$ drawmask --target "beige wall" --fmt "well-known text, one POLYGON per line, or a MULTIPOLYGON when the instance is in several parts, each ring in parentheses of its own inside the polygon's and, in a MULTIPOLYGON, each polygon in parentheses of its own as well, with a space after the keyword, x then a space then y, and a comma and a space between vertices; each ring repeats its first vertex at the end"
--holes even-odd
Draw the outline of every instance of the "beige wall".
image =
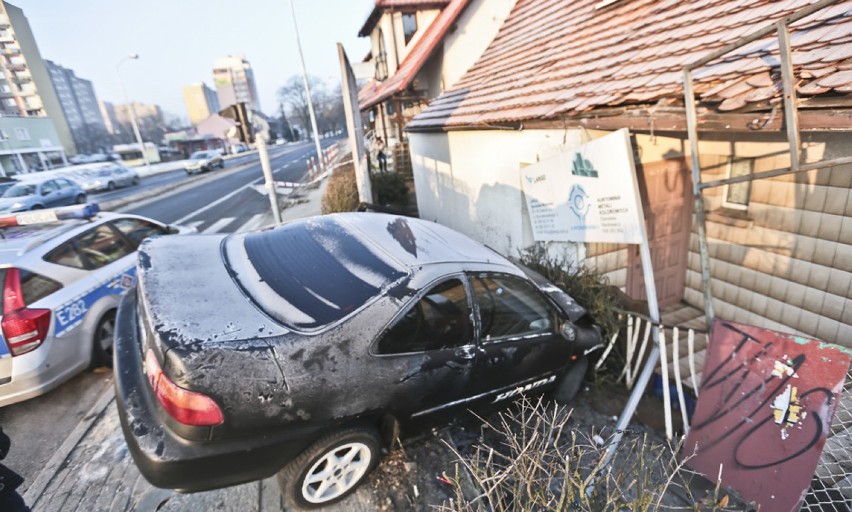
MULTIPOLYGON (((852 347, 852 164, 821 170, 754 181, 747 210, 723 209, 724 186, 705 190, 705 203, 714 306, 717 316, 772 329, 796 333, 852 347)), ((410 137, 418 204, 422 217, 445 224, 512 256, 534 242, 518 181, 518 167, 560 147, 564 138, 568 145, 577 144, 585 137, 595 138, 603 133, 554 130, 474 131, 435 134, 411 133, 410 137)), ((754 173, 789 165, 783 134, 773 139, 764 135, 739 134, 727 140, 703 141, 700 147, 703 182, 726 178, 729 158, 754 158, 754 173)), ((562 244, 560 251, 608 276, 613 284, 622 287, 626 284, 627 247, 608 244, 562 244)), ((637 134, 637 161, 644 163, 689 156, 686 139, 637 134)), ((852 154, 852 135, 843 133, 804 134, 806 162, 852 154)), ((703 309, 697 234, 693 226, 684 301, 703 309)))

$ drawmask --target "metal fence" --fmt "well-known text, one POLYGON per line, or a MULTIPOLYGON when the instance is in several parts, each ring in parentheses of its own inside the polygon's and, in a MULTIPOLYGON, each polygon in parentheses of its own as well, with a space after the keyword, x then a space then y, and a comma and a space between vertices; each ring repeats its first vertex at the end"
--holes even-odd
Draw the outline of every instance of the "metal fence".
MULTIPOLYGON (((662 382, 662 393, 667 435, 670 440, 673 436, 675 422, 682 424, 682 431, 685 436, 689 429, 689 422, 687 402, 698 398, 703 367, 703 353, 707 344, 707 331, 681 326, 667 326, 656 324, 660 331, 660 365, 657 370, 662 382), (677 401, 680 418, 673 418, 672 404, 677 401), (673 388, 676 395, 672 401, 671 393, 673 388)), ((830 431, 809 490, 801 507, 802 511, 824 512, 852 510, 852 367, 848 371, 832 422, 830 431)), ((626 313, 619 318, 624 322, 624 328, 612 336, 594 368, 599 370, 612 355, 615 346, 623 345, 624 365, 617 380, 623 381, 628 389, 632 389, 653 342, 651 334, 654 325, 645 315, 626 313)))

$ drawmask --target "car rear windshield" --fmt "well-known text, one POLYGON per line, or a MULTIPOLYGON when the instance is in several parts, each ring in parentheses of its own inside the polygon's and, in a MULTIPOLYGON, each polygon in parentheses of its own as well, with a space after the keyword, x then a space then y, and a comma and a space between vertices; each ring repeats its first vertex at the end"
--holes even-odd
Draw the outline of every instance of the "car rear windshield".
POLYGON ((298 330, 314 330, 333 323, 347 316, 380 294, 389 285, 408 274, 401 266, 382 253, 378 248, 360 239, 336 221, 319 218, 310 221, 290 224, 272 230, 245 235, 244 248, 251 264, 257 273, 260 283, 246 282, 245 274, 237 272, 237 279, 243 287, 268 314, 290 328, 298 330), (272 298, 263 290, 274 292, 272 298))

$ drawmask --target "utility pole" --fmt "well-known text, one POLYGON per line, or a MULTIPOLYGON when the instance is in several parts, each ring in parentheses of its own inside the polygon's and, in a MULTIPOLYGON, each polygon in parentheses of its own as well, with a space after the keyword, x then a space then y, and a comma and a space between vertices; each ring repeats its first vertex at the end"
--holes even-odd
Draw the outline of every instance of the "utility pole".
POLYGON ((318 163, 320 170, 325 171, 325 166, 323 160, 322 152, 313 105, 304 58, 301 45, 293 0, 290 0, 291 11, 297 45, 303 77, 304 86, 309 109, 309 114, 313 132, 314 140, 316 148, 318 163))
POLYGON ((140 56, 135 53, 121 59, 116 66, 116 71, 123 94, 125 103, 127 105, 130 116, 131 122, 137 142, 138 143, 147 169, 150 171, 150 162, 148 156, 138 125, 135 113, 135 106, 129 102, 128 96, 120 71, 121 64, 128 60, 137 60, 140 56))

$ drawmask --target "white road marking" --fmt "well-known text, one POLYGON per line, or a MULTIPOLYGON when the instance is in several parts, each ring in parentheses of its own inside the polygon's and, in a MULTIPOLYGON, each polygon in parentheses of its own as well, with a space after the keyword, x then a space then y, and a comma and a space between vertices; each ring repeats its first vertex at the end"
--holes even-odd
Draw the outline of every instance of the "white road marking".
POLYGON ((216 233, 234 220, 234 217, 226 217, 220 219, 202 231, 205 234, 216 233))
POLYGON ((260 228, 265 227, 265 222, 267 214, 263 213, 255 215, 239 228, 234 232, 247 232, 256 230, 260 228))
POLYGON ((204 222, 202 221, 193 221, 182 225, 190 228, 194 228, 196 229, 204 222))

